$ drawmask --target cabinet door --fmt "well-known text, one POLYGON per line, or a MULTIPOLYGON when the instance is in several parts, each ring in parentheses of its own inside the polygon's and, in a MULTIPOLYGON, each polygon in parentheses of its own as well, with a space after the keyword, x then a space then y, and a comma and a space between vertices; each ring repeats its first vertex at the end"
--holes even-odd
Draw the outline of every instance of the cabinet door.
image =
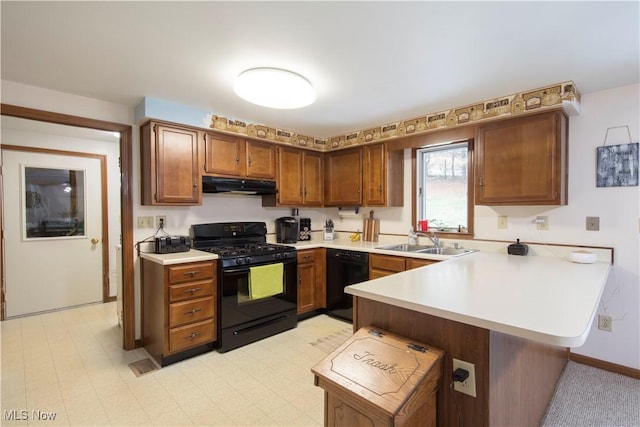
POLYGON ((386 163, 385 148, 384 144, 374 144, 376 145, 366 146, 363 148, 364 154, 364 173, 363 182, 364 206, 382 206, 386 205, 386 163))
POLYGON ((475 189, 476 204, 483 205, 555 205, 566 204, 566 136, 564 123, 566 119, 561 112, 550 112, 496 123, 479 128, 476 149, 476 176, 475 189))
POLYGON ((205 144, 205 171, 206 173, 230 176, 244 176, 244 140, 226 135, 207 133, 205 144))
POLYGON ((321 153, 307 152, 303 152, 303 206, 323 206, 323 190, 324 186, 323 171, 323 157, 321 153))
POLYGON ((276 153, 275 146, 271 144, 257 141, 246 141, 246 164, 245 168, 247 178, 267 179, 271 180, 275 179, 275 157, 276 153))
POLYGON ((325 159, 325 206, 362 206, 362 149, 330 152, 325 159))
POLYGON ((199 187, 200 175, 198 171, 198 131, 189 129, 156 124, 154 128, 155 140, 155 196, 150 204, 199 204, 199 198, 200 192, 199 187))
POLYGON ((302 205, 303 201, 302 164, 302 151, 298 149, 287 147, 278 147, 278 164, 277 168, 278 172, 277 177, 278 185, 278 205, 289 205, 298 206, 302 205))
POLYGON ((297 313, 301 314, 315 309, 316 305, 315 294, 316 296, 315 287, 316 268, 314 263, 298 264, 298 306, 297 313))

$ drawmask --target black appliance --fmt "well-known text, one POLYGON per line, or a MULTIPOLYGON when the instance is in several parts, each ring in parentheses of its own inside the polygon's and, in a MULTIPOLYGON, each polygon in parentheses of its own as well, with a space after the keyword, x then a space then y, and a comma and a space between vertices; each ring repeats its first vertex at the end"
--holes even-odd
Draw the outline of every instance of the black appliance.
POLYGON ((298 240, 301 241, 307 241, 311 240, 311 219, 309 218, 300 218, 299 223, 299 233, 298 240))
POLYGON ((186 252, 190 252, 191 241, 189 236, 164 236, 160 237, 155 237, 155 253, 160 254, 186 252))
POLYGON ((295 243, 298 241, 299 227, 299 223, 297 219, 293 217, 280 217, 275 220, 276 230, 276 239, 278 243, 295 243))
POLYGON ((206 175, 202 176, 202 189, 203 193, 231 193, 256 195, 277 194, 276 184, 274 181, 260 180, 253 180, 234 178, 215 177, 206 175))
POLYGON ((265 222, 228 222, 224 223, 199 224, 190 226, 194 249, 210 252, 218 255, 218 351, 225 352, 293 328, 297 327, 297 256, 295 248, 289 246, 266 243, 267 228, 265 222), (268 265, 276 263, 283 263, 282 292, 274 295, 256 299, 251 297, 250 282, 251 268, 268 265))
POLYGON ((353 284, 369 280, 369 268, 368 253, 347 250, 333 249, 327 249, 326 279, 327 311, 328 315, 352 322, 353 320, 353 306, 352 295, 343 292, 345 287, 353 284))

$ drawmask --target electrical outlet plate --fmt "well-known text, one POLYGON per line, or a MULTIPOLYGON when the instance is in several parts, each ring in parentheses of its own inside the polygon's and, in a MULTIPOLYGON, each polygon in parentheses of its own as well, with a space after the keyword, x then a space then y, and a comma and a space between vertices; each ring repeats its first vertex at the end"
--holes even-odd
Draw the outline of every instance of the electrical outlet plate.
POLYGON ((158 226, 159 228, 162 220, 163 228, 166 228, 167 223, 166 216, 164 215, 157 215, 156 214, 155 219, 156 229, 158 226))
POLYGON ((500 229, 507 229, 508 227, 508 221, 507 216, 503 216, 498 216, 497 221, 497 228, 500 229))
POLYGON ((473 397, 476 397, 475 365, 470 363, 453 358, 453 368, 452 372, 459 368, 466 369, 469 373, 469 377, 463 382, 454 382, 454 390, 455 390, 473 397))
POLYGON ((598 328, 605 331, 612 332, 612 317, 607 315, 601 315, 598 315, 598 328))
POLYGON ((153 217, 151 216, 139 216, 141 217, 137 217, 137 224, 138 228, 153 228, 153 217))
POLYGON ((589 231, 599 231, 599 217, 586 217, 586 230, 589 231))
POLYGON ((543 231, 549 230, 548 220, 548 216, 537 216, 535 220, 535 221, 537 225, 537 230, 545 230, 543 231))

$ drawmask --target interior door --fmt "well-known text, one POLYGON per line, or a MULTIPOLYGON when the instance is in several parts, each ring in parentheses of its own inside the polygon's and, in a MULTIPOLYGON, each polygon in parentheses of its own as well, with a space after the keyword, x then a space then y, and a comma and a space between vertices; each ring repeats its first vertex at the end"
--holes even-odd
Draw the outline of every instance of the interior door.
POLYGON ((5 237, 5 286, 6 316, 11 317, 103 301, 102 222, 102 195, 101 160, 97 158, 23 151, 2 150, 3 162, 5 237))

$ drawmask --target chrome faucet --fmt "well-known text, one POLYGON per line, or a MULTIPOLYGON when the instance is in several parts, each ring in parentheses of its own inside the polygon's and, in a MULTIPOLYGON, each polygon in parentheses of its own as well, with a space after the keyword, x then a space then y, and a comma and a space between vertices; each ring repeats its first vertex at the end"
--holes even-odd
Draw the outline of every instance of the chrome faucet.
POLYGON ((435 233, 430 233, 422 231, 416 231, 417 235, 426 237, 433 243, 435 247, 439 248, 440 246, 440 240, 435 233))

